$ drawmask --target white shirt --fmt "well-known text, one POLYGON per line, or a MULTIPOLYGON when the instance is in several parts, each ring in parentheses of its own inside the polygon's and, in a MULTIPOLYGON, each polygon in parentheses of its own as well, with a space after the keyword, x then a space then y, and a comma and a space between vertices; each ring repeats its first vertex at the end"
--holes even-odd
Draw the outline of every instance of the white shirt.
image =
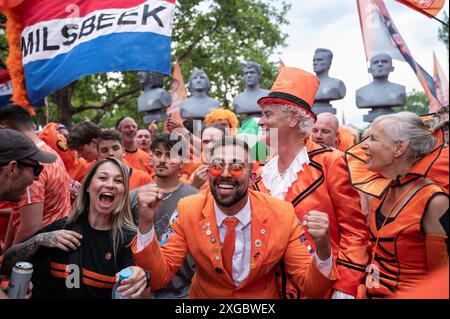
MULTIPOLYGON (((236 286, 239 286, 248 276, 250 269, 251 247, 252 247, 251 234, 251 211, 250 200, 248 199, 247 203, 241 211, 234 215, 239 221, 235 228, 236 237, 235 250, 233 256, 232 277, 236 286)), ((221 246, 227 232, 226 225, 222 222, 229 216, 224 214, 214 201, 214 205, 221 246)), ((153 241, 155 232, 154 227, 146 234, 142 234, 138 231, 137 238, 136 252, 138 253, 144 249, 149 244, 153 241)), ((315 252, 315 261, 319 270, 324 276, 329 277, 332 267, 332 255, 326 260, 322 262, 315 252)), ((174 214, 178 213, 176 210, 174 214)))
MULTIPOLYGON (((261 177, 265 187, 269 190, 272 196, 281 200, 285 200, 286 195, 289 189, 297 179, 299 171, 304 171, 303 165, 309 165, 310 161, 306 147, 305 145, 298 153, 286 171, 281 175, 278 169, 278 163, 279 157, 278 155, 272 158, 262 169, 261 177)), ((334 291, 332 298, 335 299, 354 299, 354 297, 339 291, 334 291)), ((316 261, 319 262, 319 260, 316 254, 316 261)), ((324 274, 325 274, 320 267, 318 268, 324 274)))
POLYGON ((265 186, 270 192, 272 196, 281 200, 285 200, 286 195, 289 189, 293 183, 297 180, 299 172, 304 170, 303 165, 309 165, 310 162, 306 147, 303 147, 298 153, 286 171, 282 174, 279 173, 278 168, 278 163, 279 157, 278 155, 274 157, 263 167, 261 177, 263 182, 265 186))
MULTIPOLYGON (((234 216, 239 220, 235 227, 236 238, 235 247, 232 264, 232 277, 236 285, 239 286, 247 277, 250 271, 251 249, 251 212, 250 201, 248 198, 246 205, 234 216)), ((227 228, 223 221, 230 216, 223 213, 214 201, 215 214, 218 227, 221 247, 227 232, 227 228)))

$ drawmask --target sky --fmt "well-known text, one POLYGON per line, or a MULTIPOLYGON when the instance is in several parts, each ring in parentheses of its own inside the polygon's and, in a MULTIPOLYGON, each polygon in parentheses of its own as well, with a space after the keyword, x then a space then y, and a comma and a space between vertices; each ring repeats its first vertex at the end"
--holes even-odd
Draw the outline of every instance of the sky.
MULTIPOLYGON (((346 124, 353 124, 361 128, 365 127, 368 123, 363 122, 363 115, 368 113, 369 109, 357 109, 355 102, 355 91, 359 88, 370 83, 371 79, 367 71, 368 65, 366 61, 357 8, 357 0, 286 0, 293 5, 286 19, 291 23, 282 27, 282 31, 288 34, 287 47, 277 49, 274 59, 281 58, 285 65, 303 69, 313 73, 312 62, 315 48, 329 48, 333 53, 333 60, 329 76, 340 79, 346 84, 347 92, 344 99, 332 102, 333 106, 337 109, 337 116, 341 122, 343 111, 346 124)), ((433 50, 436 54, 437 58, 448 78, 448 57, 446 47, 438 38, 438 30, 441 26, 440 22, 429 18, 393 0, 384 0, 391 17, 415 59, 429 74, 433 75, 433 50)), ((393 60, 394 72, 390 74, 389 81, 405 85, 407 94, 414 89, 423 91, 421 86, 410 66, 405 62, 393 60)), ((446 0, 446 4, 437 17, 443 20, 443 11, 449 12, 449 0, 446 0)))

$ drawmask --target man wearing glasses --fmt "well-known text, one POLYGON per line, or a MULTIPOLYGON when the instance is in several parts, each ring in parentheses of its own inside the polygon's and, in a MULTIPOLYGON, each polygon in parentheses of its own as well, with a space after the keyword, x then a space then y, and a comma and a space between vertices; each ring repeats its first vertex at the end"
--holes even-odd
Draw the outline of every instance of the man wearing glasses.
POLYGON ((29 160, 22 160, 19 166, 26 167, 33 166, 34 174, 38 176, 28 188, 18 203, 14 205, 11 216, 5 241, 7 248, 23 241, 45 226, 57 219, 67 216, 71 208, 70 201, 70 193, 68 185, 69 177, 61 159, 54 150, 37 137, 35 130, 35 126, 32 119, 27 110, 17 105, 10 104, 0 110, 0 127, 15 130, 21 133, 30 139, 39 150, 54 154, 57 159, 51 163, 43 163, 43 169, 34 162, 29 160))
POLYGON ((175 212, 168 230, 169 237, 163 245, 159 244, 155 235, 153 220, 165 197, 164 191, 157 187, 142 188, 138 193, 139 219, 139 232, 132 244, 133 253, 137 264, 152 273, 151 284, 152 290, 164 287, 180 266, 187 253, 191 254, 196 264, 196 273, 193 278, 189 298, 255 298, 262 299, 279 298, 277 283, 274 268, 282 259, 292 275, 293 280, 302 292, 302 296, 321 299, 337 278, 335 266, 332 257, 329 236, 329 223, 327 214, 313 211, 308 213, 302 222, 315 244, 316 252, 312 251, 305 238, 305 232, 295 214, 291 204, 248 189, 249 185, 253 184, 256 177, 252 169, 252 162, 247 143, 232 137, 225 137, 215 143, 211 151, 210 163, 208 169, 209 188, 202 191, 198 194, 181 199, 175 212))
MULTIPOLYGON (((8 129, 0 129, 0 201, 5 201, 6 204, 13 204, 7 202, 18 202, 26 191, 27 187, 31 185, 33 181, 37 179, 43 168, 38 162, 51 163, 56 160, 56 156, 50 153, 39 150, 33 142, 22 134, 16 131, 8 129)), ((0 289, 0 300, 7 297, 0 289)), ((2 253, 2 247, 0 247, 0 261, 2 253)))

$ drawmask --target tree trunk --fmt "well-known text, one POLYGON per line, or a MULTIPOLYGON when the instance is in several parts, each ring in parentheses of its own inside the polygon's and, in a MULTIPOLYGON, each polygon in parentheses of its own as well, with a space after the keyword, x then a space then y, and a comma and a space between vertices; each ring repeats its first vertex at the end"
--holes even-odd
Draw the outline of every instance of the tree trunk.
POLYGON ((75 112, 75 110, 71 103, 71 98, 73 90, 75 83, 73 83, 59 90, 53 94, 54 99, 57 106, 58 112, 58 121, 70 128, 72 124, 72 116, 75 112))

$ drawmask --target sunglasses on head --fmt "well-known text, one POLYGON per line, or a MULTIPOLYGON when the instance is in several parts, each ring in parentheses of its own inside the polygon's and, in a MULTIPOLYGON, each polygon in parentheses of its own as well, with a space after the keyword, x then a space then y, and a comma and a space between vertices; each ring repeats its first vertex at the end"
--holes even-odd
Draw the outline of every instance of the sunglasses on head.
POLYGON ((227 164, 229 165, 219 162, 212 162, 209 166, 209 173, 215 178, 221 176, 224 171, 226 165, 227 167, 228 165, 228 172, 232 177, 237 178, 241 177, 244 173, 245 169, 244 164, 240 163, 235 163, 227 164))
POLYGON ((35 177, 38 177, 44 168, 43 166, 38 163, 30 163, 19 161, 18 160, 18 165, 24 167, 29 167, 33 168, 33 173, 35 177))

